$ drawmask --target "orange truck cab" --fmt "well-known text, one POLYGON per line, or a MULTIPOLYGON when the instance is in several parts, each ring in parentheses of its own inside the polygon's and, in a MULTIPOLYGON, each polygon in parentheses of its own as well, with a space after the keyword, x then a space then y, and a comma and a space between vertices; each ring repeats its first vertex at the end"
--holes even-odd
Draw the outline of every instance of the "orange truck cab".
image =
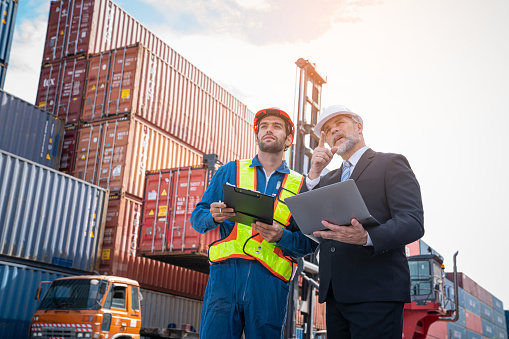
MULTIPOLYGON (((39 300, 41 292, 41 285, 38 289, 36 297, 41 303, 34 315, 30 325, 30 338, 39 338, 43 339, 56 338, 97 338, 120 339, 140 339, 141 316, 140 303, 141 295, 138 282, 133 280, 114 276, 95 276, 80 276, 61 278, 53 281, 42 301, 39 300)), ((41 282, 41 284, 51 282, 41 282)))

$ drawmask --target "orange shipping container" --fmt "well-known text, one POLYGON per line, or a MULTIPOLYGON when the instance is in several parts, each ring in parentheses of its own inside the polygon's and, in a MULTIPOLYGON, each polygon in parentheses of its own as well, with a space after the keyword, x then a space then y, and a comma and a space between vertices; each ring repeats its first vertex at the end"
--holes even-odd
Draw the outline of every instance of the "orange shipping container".
POLYGON ((65 119, 66 123, 77 123, 80 117, 81 108, 85 83, 88 60, 84 57, 72 57, 42 66, 36 100, 36 104, 39 108, 65 119))
POLYGON ((122 194, 112 194, 109 201, 106 220, 101 259, 99 270, 100 274, 111 274, 137 280, 143 288, 179 295, 191 298, 203 300, 204 292, 209 275, 150 259, 137 256, 137 243, 142 210, 142 201, 130 198, 122 194))
POLYGON ((208 183, 209 171, 206 167, 188 167, 184 168, 171 169, 147 173, 144 200, 144 209, 141 226, 139 251, 141 255, 165 262, 208 273, 208 245, 220 238, 219 227, 204 234, 200 234, 192 228, 190 221, 191 215, 196 205, 201 199, 208 183))
POLYGON ((182 144, 169 134, 139 120, 133 116, 119 119, 107 120, 86 124, 79 128, 75 167, 72 175, 86 181, 114 191, 124 191, 141 199, 143 195, 146 171, 163 168, 180 167, 201 164, 202 160, 202 154, 192 150, 182 144))
POLYGON ((224 90, 215 94, 216 86, 209 86, 208 81, 194 81, 141 45, 137 45, 125 47, 95 55, 90 58, 88 74, 82 117, 86 122, 125 115, 136 115, 177 137, 186 144, 205 153, 216 153, 223 162, 239 158, 252 157, 255 145, 252 122, 246 121, 247 107, 224 90))

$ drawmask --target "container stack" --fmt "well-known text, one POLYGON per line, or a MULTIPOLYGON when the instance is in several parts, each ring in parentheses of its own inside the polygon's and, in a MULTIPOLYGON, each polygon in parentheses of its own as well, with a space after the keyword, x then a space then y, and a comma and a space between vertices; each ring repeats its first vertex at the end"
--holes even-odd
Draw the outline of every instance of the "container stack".
MULTIPOLYGON (((108 189, 110 193, 99 270, 101 274, 117 275, 137 280, 143 288, 202 300, 207 279, 205 273, 139 255, 138 244, 144 206, 146 173, 163 169, 191 168, 202 164, 204 154, 215 153, 221 162, 252 156, 256 147, 252 133, 252 113, 239 101, 110 0, 62 0, 51 2, 47 31, 36 103, 38 107, 65 119, 64 142, 60 170, 92 184, 108 189)), ((185 226, 187 236, 200 237, 191 227, 185 226)))
POLYGON ((3 89, 8 66, 14 31, 15 21, 17 12, 18 0, 2 0, 0 3, 0 72, 0 89, 3 89))
MULTIPOLYGON (((503 306, 502 301, 493 295, 473 280, 463 273, 458 273, 458 295, 454 296, 454 283, 453 285, 454 273, 446 273, 445 290, 447 298, 453 302, 446 303, 446 309, 454 309, 454 305, 453 301, 458 298, 459 309, 458 310, 459 319, 455 322, 434 322, 430 327, 426 339, 441 339, 445 338, 454 339, 480 339, 489 338, 508 339, 508 335, 503 306)), ((406 246, 406 250, 407 256, 412 256, 428 254, 439 254, 421 239, 406 246)))

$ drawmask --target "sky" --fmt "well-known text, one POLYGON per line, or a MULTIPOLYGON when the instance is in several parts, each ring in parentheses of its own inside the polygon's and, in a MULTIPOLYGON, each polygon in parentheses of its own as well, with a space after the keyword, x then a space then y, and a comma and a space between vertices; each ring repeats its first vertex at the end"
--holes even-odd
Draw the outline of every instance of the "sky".
MULTIPOLYGON (((509 241, 509 222, 504 219, 509 200, 508 162, 503 154, 509 145, 509 59, 509 2, 502 0, 244 0, 116 0, 118 4, 185 58, 248 106, 251 111, 277 106, 295 115, 297 69, 295 62, 301 57, 315 64, 318 72, 328 80, 323 86, 321 101, 322 107, 340 103, 363 117, 365 142, 376 151, 401 153, 407 157, 421 186, 425 215, 425 233, 423 240, 445 258, 446 271, 452 271, 452 256, 458 250, 457 268, 504 302, 505 308, 509 310, 509 255, 506 249, 509 241)), ((30 102, 35 102, 50 1, 22 0, 19 5, 13 45, 4 90, 30 102)), ((338 156, 328 167, 332 169, 340 163, 338 156)))

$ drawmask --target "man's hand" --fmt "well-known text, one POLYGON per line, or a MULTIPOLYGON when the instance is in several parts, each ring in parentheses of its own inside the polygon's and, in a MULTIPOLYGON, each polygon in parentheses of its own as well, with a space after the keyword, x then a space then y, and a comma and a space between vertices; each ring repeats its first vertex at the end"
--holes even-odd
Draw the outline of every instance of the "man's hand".
POLYGON ((337 146, 332 147, 330 150, 325 147, 325 134, 322 130, 320 137, 319 145, 313 150, 313 154, 311 160, 311 166, 308 174, 308 178, 312 180, 320 176, 322 171, 331 161, 338 148, 337 146))
POLYGON ((316 237, 320 237, 324 239, 329 239, 339 241, 345 243, 359 245, 366 245, 368 237, 367 231, 363 227, 356 219, 351 219, 351 226, 341 226, 330 223, 322 219, 322 224, 330 230, 320 231, 316 231, 312 233, 316 237))
POLYGON ((225 221, 227 219, 236 215, 233 208, 228 208, 226 204, 221 202, 216 202, 218 203, 212 203, 210 206, 210 212, 213 218, 216 223, 221 223, 225 221))
POLYGON ((281 226, 276 222, 275 222, 271 225, 263 223, 259 221, 255 222, 257 223, 252 223, 251 225, 253 229, 259 233, 264 239, 265 240, 270 243, 278 242, 282 238, 283 234, 283 230, 281 226))

